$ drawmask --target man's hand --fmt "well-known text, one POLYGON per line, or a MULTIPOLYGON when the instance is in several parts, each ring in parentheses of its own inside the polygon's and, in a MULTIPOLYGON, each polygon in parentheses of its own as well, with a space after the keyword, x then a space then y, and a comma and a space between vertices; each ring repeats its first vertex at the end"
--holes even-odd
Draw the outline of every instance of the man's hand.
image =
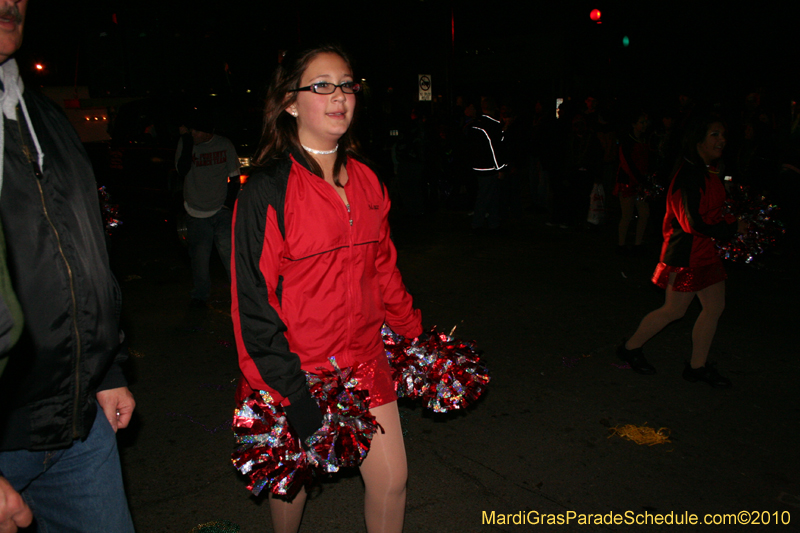
POLYGON ((132 394, 127 387, 122 387, 111 389, 98 392, 96 396, 98 402, 115 433, 118 429, 127 427, 135 407, 135 401, 132 394))
POLYGON ((30 525, 33 518, 31 510, 21 497, 8 482, 5 478, 0 477, 0 533, 16 533, 20 527, 26 527, 30 525))

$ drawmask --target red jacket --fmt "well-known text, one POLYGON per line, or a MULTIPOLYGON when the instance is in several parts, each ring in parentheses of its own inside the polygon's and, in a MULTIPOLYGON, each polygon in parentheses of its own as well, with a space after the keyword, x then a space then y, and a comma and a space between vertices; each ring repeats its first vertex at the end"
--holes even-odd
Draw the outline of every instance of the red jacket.
POLYGON ((620 142, 619 157, 619 164, 614 191, 615 195, 621 195, 626 198, 636 195, 638 186, 644 183, 645 179, 650 172, 650 154, 651 150, 650 145, 646 142, 640 141, 631 135, 620 142))
POLYGON ((660 261, 672 267, 698 267, 721 261, 712 239, 729 239, 736 230, 736 219, 731 215, 723 215, 723 208, 726 196, 725 188, 719 176, 703 167, 684 161, 674 176, 667 195, 666 212, 662 227, 664 239, 660 261))
POLYGON ((303 370, 314 373, 320 368, 331 369, 330 356, 343 368, 356 365, 384 353, 380 330, 385 321, 400 335, 415 337, 422 333, 420 312, 413 307, 396 265, 396 250, 390 239, 388 216, 390 204, 384 187, 368 167, 352 158, 346 163, 348 181, 344 188, 350 205, 349 211, 333 187, 308 170, 302 157, 298 155, 280 161, 250 177, 240 193, 234 216, 232 269, 232 313, 240 366, 245 380, 237 394, 240 400, 253 390, 268 390, 279 402, 286 397, 291 404, 308 394, 303 370))

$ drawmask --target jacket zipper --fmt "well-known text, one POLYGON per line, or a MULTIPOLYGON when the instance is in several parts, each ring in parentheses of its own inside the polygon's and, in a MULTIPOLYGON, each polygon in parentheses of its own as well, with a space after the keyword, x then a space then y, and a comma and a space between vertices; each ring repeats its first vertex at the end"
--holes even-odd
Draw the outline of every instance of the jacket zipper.
POLYGON ((348 232, 349 255, 348 268, 349 279, 347 292, 348 296, 347 319, 347 330, 348 332, 346 348, 346 354, 348 365, 352 366, 350 359, 349 347, 351 342, 352 322, 352 313, 353 299, 352 288, 354 279, 353 268, 354 257, 353 232, 353 222, 350 202, 351 200, 348 196, 348 203, 345 204, 349 221, 348 232))
POLYGON ((27 156, 31 164, 42 203, 43 212, 55 236, 59 252, 63 260, 67 270, 69 280, 72 305, 72 320, 76 343, 75 374, 75 393, 74 398, 72 427, 73 439, 79 438, 78 423, 79 415, 81 382, 80 371, 80 364, 82 355, 81 348, 82 347, 79 330, 77 323, 77 302, 74 287, 74 279, 71 267, 64 252, 58 231, 51 219, 48 212, 41 182, 43 175, 37 161, 34 158, 29 148, 21 127, 20 121, 17 121, 21 139, 27 156))

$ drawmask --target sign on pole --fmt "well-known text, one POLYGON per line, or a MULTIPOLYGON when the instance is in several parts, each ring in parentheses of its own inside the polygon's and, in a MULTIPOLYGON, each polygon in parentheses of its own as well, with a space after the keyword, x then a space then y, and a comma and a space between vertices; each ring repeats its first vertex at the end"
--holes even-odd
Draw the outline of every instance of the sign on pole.
POLYGON ((419 97, 419 101, 432 101, 432 94, 431 75, 426 75, 420 74, 418 77, 419 97))

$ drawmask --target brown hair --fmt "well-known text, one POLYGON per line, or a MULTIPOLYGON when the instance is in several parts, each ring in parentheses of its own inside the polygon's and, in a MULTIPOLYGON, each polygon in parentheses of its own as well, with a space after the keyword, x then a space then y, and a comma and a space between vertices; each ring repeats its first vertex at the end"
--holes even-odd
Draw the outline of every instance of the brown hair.
MULTIPOLYGON (((306 154, 299 141, 296 119, 284 110, 297 100, 297 92, 288 92, 297 89, 304 73, 311 62, 320 54, 331 53, 340 56, 352 71, 352 63, 349 57, 339 46, 332 44, 325 44, 304 51, 293 57, 287 55, 274 73, 267 93, 264 114, 264 121, 261 140, 255 155, 255 163, 260 166, 265 166, 271 161, 285 157, 288 150, 306 154)), ((339 174, 346 161, 348 155, 359 157, 359 145, 352 135, 353 121, 339 140, 339 146, 333 170, 334 183, 340 187, 339 174)), ((313 157, 306 156, 306 162, 313 173, 321 177, 323 172, 313 157)))

